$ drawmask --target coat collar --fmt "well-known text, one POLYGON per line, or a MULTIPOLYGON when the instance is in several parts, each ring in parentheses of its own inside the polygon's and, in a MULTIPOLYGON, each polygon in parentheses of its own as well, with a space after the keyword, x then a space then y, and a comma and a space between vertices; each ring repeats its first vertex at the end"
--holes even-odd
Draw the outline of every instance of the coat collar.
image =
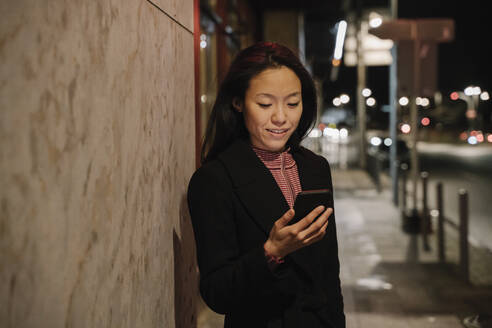
POLYGON ((267 168, 261 161, 255 153, 247 140, 239 139, 217 157, 223 163, 227 170, 232 181, 233 187, 239 198, 251 216, 259 225, 267 237, 272 227, 275 220, 281 217, 285 212, 290 209, 283 195, 274 178, 267 168))
MULTIPOLYGON (((267 237, 275 221, 290 209, 281 191, 269 170, 261 161, 255 153, 246 139, 239 139, 218 156, 228 172, 235 192, 250 215, 261 228, 267 237)), ((319 164, 313 160, 313 155, 301 147, 292 149, 292 154, 297 164, 302 190, 318 189, 331 187, 329 181, 329 172, 321 172, 319 164)), ((291 254, 294 260, 308 271, 312 271, 313 261, 308 256, 305 248, 291 254)))

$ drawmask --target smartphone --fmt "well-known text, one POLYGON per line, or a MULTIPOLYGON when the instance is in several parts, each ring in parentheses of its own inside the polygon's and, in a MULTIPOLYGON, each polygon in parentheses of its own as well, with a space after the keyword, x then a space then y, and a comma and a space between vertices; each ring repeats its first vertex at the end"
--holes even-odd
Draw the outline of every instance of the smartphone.
POLYGON ((332 197, 332 192, 328 189, 318 189, 312 190, 301 191, 297 196, 294 203, 295 217, 288 224, 294 224, 305 217, 307 215, 314 209, 320 205, 324 205, 326 210, 326 208, 333 208, 332 197))

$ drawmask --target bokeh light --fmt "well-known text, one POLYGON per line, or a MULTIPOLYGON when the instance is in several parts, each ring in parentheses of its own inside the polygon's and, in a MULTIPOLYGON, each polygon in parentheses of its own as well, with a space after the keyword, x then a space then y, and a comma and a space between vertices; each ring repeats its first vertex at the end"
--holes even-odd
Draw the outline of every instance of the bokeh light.
POLYGON ((406 123, 405 123, 401 125, 401 129, 402 133, 406 134, 410 133, 411 129, 410 125, 406 123))

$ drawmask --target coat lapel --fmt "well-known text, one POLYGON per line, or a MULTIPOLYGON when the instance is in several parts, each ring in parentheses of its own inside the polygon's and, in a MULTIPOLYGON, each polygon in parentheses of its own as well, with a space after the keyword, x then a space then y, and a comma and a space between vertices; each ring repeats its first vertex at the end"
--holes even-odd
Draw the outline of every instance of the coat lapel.
POLYGON ((301 183, 302 190, 309 190, 316 189, 331 188, 330 177, 330 172, 324 172, 320 170, 320 166, 316 163, 307 159, 305 151, 299 150, 292 153, 297 164, 299 176, 301 183))
POLYGON ((273 176, 257 156, 247 141, 240 139, 219 155, 219 159, 225 166, 231 178, 233 186, 238 197, 245 207, 251 216, 257 223, 267 237, 275 221, 290 209, 285 199, 273 176))

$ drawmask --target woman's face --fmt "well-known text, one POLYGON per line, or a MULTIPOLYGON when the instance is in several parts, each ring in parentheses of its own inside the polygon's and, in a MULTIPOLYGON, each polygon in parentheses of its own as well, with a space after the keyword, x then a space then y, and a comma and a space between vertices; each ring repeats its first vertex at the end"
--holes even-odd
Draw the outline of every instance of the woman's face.
POLYGON ((301 82, 295 73, 290 69, 284 66, 265 70, 251 79, 249 87, 246 91, 245 96, 244 103, 235 102, 234 106, 238 110, 243 112, 244 119, 247 130, 249 131, 250 141, 253 146, 262 149, 272 151, 283 151, 288 140, 297 127, 303 110, 302 104, 301 87, 301 82))

